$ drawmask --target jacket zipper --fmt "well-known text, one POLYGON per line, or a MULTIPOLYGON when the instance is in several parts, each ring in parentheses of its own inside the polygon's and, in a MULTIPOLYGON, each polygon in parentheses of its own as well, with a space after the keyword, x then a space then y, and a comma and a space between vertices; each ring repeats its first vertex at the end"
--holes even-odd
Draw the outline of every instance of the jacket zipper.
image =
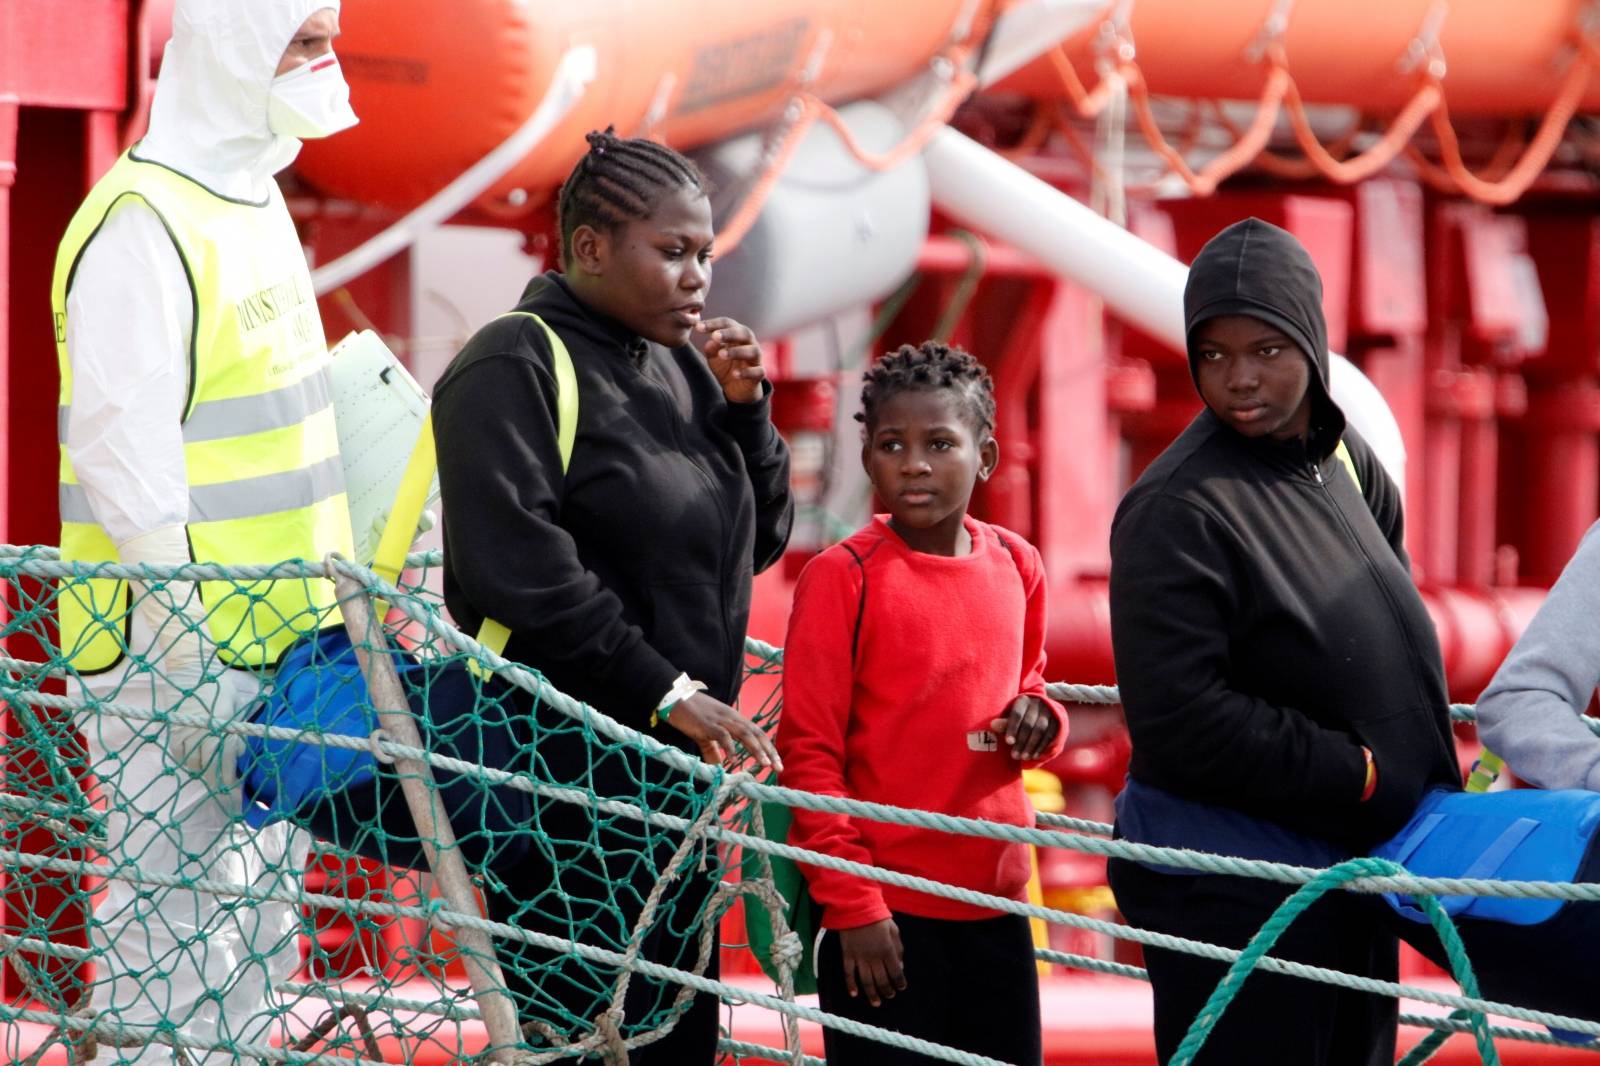
MULTIPOLYGON (((1398 606, 1394 593, 1387 583, 1341 507, 1333 497, 1317 464, 1308 457, 1307 464, 1316 482, 1331 507, 1338 515, 1342 526, 1350 539, 1361 552, 1370 573, 1379 587, 1405 642, 1414 667, 1422 665, 1422 659, 1406 621, 1398 606)), ((1414 669, 1415 692, 1425 707, 1429 697, 1418 679, 1419 675, 1414 669)))
MULTIPOLYGON (((728 612, 728 554, 732 525, 720 487, 714 475, 702 465, 699 456, 690 452, 683 429, 683 420, 670 389, 649 373, 647 367, 641 365, 640 373, 662 396, 665 401, 673 431, 679 450, 709 488, 721 522, 721 535, 719 539, 719 603, 725 649, 733 649, 733 640, 728 612)), ((736 655, 730 684, 738 688, 740 664, 736 655)))

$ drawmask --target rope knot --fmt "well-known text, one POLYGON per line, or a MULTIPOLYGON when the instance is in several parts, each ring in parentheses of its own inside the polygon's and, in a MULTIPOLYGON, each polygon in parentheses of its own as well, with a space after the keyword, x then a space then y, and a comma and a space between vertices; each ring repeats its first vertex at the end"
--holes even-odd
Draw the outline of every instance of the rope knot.
POLYGON ((622 1006, 614 1006, 599 1015, 595 1022, 595 1035, 598 1039, 601 1051, 607 1061, 615 1066, 627 1066, 629 1059, 629 1052, 621 1031, 625 1016, 622 1006))
POLYGON ((780 967, 786 967, 792 970, 802 962, 804 953, 804 943, 797 933, 789 930, 772 943, 770 954, 773 962, 780 967))

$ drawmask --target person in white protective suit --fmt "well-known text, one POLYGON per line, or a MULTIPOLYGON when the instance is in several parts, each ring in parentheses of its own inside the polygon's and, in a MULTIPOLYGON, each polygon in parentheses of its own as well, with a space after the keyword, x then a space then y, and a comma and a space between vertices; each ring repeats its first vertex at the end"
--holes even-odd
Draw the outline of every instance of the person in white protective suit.
MULTIPOLYGON (((338 33, 338 0, 178 0, 146 134, 99 182, 70 224, 57 257, 53 304, 61 369, 62 553, 64 560, 169 566, 190 562, 259 563, 351 551, 351 533, 326 374, 326 345, 304 256, 274 177, 310 138, 329 135, 356 123, 332 45, 338 33)), ((92 701, 153 708, 158 721, 139 721, 91 707, 79 720, 106 810, 107 861, 137 877, 209 879, 291 896, 299 887, 308 848, 303 834, 282 824, 249 833, 238 818, 237 739, 218 728, 168 723, 165 712, 203 715, 223 724, 245 711, 285 645, 333 610, 328 581, 258 582, 243 596, 233 584, 64 582, 58 600, 62 652, 92 701)), ((120 1062, 171 1063, 178 1057, 146 1028, 173 1025, 188 1062, 237 1062, 233 1047, 273 1037, 273 987, 299 965, 297 908, 113 876, 89 926, 95 965, 91 1004, 105 1029, 122 1029, 100 1046, 120 1062)))

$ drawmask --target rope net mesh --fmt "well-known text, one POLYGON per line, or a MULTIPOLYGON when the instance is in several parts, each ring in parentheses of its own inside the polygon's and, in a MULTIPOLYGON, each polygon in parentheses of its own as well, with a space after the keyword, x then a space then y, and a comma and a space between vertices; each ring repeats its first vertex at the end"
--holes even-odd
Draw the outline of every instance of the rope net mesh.
MULTIPOLYGON (((821 1013, 792 992, 800 950, 772 884, 769 857, 795 858, 1085 931, 1215 957, 1241 975, 1257 968, 1422 1000, 1457 1013, 1406 1017, 1440 1033, 1471 1032, 1491 1061, 1494 1039, 1550 1040, 1539 1028, 1487 1026, 1485 1015, 1599 1035, 1600 1024, 1479 1000, 1464 953, 1455 971, 1467 995, 1394 985, 1128 928, 1102 919, 974 893, 791 848, 763 837, 761 803, 778 803, 954 832, 1325 887, 1600 899, 1600 886, 1414 879, 1389 863, 1322 871, 1112 842, 1109 825, 1045 815, 1030 829, 782 790, 744 765, 712 767, 579 704, 452 626, 427 579, 439 556, 416 556, 398 587, 346 562, 156 568, 61 563, 53 549, 0 547, 9 610, 0 629, 0 699, 10 721, 0 765, 0 877, 4 893, 0 1024, 6 1061, 215 1062, 626 1062, 626 1051, 664 1038, 700 991, 782 1013, 786 1048, 761 1048, 724 1036, 725 1061, 803 1062, 797 1021, 810 1020, 958 1064, 994 1061, 821 1013), (56 644, 55 619, 64 596, 87 602, 89 578, 127 580, 132 622, 112 618, 123 660, 99 674, 80 674, 56 644), (771 994, 711 977, 721 918, 734 906, 763 909, 774 932, 775 989, 771 994), (345 615, 275 612, 267 597, 274 581, 337 581, 345 615), (319 708, 315 727, 286 727, 270 712, 288 702, 319 708), (278 672, 229 669, 226 655, 278 661, 285 634, 295 639, 278 672), (174 665, 198 635, 206 641, 197 667, 174 665), (383 620, 356 623, 376 600, 383 620)), ((780 711, 781 650, 750 641, 744 710, 770 731, 780 711)), ((1041 961, 1140 979, 1138 968, 1041 949, 1041 961)), ((1115 689, 1056 685, 1058 698, 1115 703, 1115 689)), ((1186 1046, 1198 1047, 1233 993, 1223 986, 1186 1046)))

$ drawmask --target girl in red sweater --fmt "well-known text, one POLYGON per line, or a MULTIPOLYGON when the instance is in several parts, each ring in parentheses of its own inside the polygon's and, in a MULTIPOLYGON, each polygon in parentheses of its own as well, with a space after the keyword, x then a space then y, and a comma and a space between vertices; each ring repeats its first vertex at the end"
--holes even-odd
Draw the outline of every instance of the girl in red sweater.
MULTIPOLYGON (((1014 534, 966 515, 974 485, 998 465, 992 381, 969 353, 930 342, 885 355, 864 375, 862 463, 888 513, 810 561, 800 578, 786 640, 784 708, 777 735, 785 787, 1019 825, 1034 824, 1020 770, 1058 754, 1067 734, 1065 709, 1044 695, 1045 582, 1038 551, 1014 534)), ((826 929, 817 953, 819 994, 826 1011, 1023 1066, 1041 1059, 1037 981, 1030 930, 1026 919, 813 866, 804 869, 826 929)), ((994 895, 1023 900, 1031 866, 1026 846, 796 809, 789 840, 807 849, 994 895)), ((932 1061, 828 1029, 824 1046, 831 1066, 932 1061)))

